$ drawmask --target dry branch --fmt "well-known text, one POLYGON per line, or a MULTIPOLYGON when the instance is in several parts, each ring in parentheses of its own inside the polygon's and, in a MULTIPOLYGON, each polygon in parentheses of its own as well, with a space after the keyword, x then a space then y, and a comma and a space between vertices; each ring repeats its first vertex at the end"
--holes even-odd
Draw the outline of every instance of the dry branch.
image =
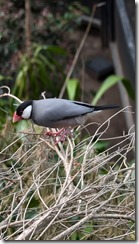
MULTIPOLYGON (((37 125, 34 132, 31 127, 25 131, 21 131, 11 135, 12 139, 9 144, 3 147, 0 152, 0 167, 1 200, 0 213, 3 219, 0 224, 1 237, 5 240, 69 240, 76 231, 81 234, 83 239, 91 238, 91 240, 100 239, 106 240, 125 238, 129 239, 135 236, 134 216, 135 206, 135 164, 130 162, 128 156, 130 152, 134 152, 135 133, 133 127, 127 133, 115 138, 109 138, 103 137, 111 125, 111 119, 118 116, 122 112, 127 111, 127 107, 112 116, 100 126, 99 124, 98 128, 93 136, 89 136, 81 141, 79 138, 80 135, 79 130, 75 131, 79 134, 72 138, 68 138, 64 143, 59 142, 57 144, 51 139, 44 136, 43 133, 37 133, 37 125), (100 140, 107 141, 117 141, 114 145, 109 147, 101 153, 96 153, 95 146, 100 140), (87 234, 84 227, 92 225, 93 231, 87 234), (32 202, 37 202, 33 209, 31 206, 32 202), (97 135, 97 141, 93 140, 97 135)), ((7 87, 2 87, 2 89, 6 88, 8 92, 1 95, 1 97, 5 95, 14 98, 7 87)))

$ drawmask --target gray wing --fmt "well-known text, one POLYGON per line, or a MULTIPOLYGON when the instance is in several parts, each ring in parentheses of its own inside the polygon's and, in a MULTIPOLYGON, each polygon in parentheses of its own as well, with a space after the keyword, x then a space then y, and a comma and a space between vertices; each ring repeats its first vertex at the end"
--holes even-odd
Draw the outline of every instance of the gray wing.
POLYGON ((73 118, 73 117, 77 117, 85 115, 85 114, 93 112, 94 110, 93 106, 90 105, 85 103, 70 101, 70 100, 54 98, 49 98, 51 99, 47 99, 37 100, 33 101, 33 109, 32 118, 34 121, 35 122, 41 124, 45 122, 46 123, 50 121, 56 121, 73 118))

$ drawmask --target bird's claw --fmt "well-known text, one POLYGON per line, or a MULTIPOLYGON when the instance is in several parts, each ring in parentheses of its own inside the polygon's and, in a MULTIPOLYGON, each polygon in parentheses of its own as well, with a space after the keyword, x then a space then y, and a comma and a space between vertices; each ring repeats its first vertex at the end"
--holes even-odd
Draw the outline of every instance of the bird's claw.
POLYGON ((59 142, 64 142, 65 141, 67 136, 73 136, 73 134, 71 130, 71 128, 66 129, 64 128, 61 129, 55 132, 51 131, 45 132, 45 135, 54 137, 55 139, 55 144, 57 144, 59 142), (58 140, 57 138, 58 136, 58 140))

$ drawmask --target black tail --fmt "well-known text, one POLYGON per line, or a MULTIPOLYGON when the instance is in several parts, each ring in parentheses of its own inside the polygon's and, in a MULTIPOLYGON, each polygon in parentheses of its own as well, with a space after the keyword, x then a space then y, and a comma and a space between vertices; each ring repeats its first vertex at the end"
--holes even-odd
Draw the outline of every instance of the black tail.
POLYGON ((104 110, 111 109, 119 108, 121 106, 117 105, 103 105, 101 106, 92 106, 94 107, 94 111, 104 110))

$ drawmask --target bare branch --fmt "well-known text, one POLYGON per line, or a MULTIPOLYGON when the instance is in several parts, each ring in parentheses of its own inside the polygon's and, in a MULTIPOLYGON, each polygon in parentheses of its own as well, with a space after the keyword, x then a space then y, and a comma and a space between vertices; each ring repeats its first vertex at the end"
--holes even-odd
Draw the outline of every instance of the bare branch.
POLYGON ((11 95, 10 88, 7 86, 1 86, 0 89, 7 89, 8 91, 8 93, 6 93, 0 94, 0 98, 3 97, 7 96, 12 98, 16 100, 20 103, 22 103, 22 101, 18 98, 12 94, 11 95))

